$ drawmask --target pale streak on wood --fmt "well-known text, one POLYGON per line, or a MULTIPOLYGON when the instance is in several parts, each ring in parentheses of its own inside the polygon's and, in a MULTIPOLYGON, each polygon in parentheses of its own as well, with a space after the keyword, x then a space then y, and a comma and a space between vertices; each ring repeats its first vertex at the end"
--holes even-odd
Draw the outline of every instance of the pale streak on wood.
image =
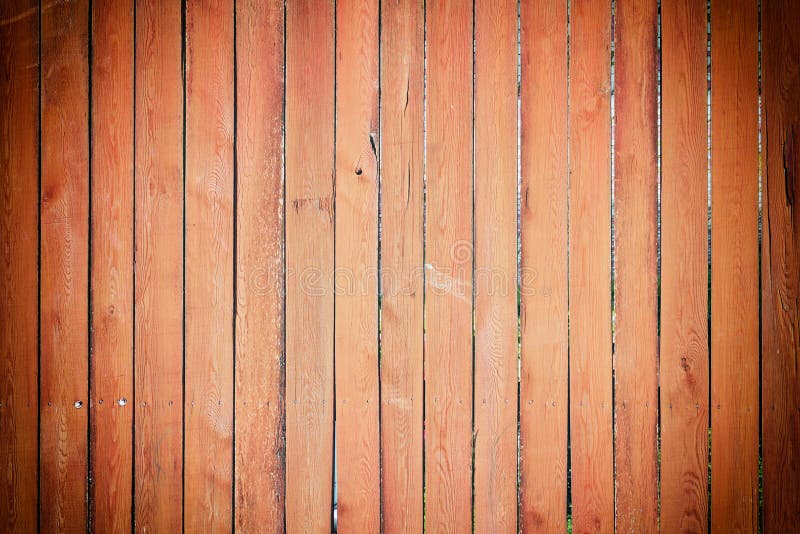
POLYGON ((235 463, 235 529, 244 532, 267 531, 282 532, 284 526, 285 486, 284 416, 283 335, 284 331, 283 180, 283 129, 284 3, 253 0, 236 2, 237 66, 237 239, 235 463))

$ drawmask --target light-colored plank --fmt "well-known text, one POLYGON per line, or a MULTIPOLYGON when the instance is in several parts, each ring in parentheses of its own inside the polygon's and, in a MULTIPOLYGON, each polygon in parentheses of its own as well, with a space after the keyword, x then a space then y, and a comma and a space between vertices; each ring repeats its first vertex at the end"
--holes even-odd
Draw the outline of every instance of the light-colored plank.
POLYGON ((37 526, 38 416, 38 315, 37 302, 38 280, 38 236, 39 78, 39 16, 38 3, 30 0, 3 2, 0 8, 0 18, 4 21, 0 28, 0 68, 4 74, 0 84, 0 138, 4 140, 0 146, 0 304, 0 472, 0 529, 9 532, 34 532, 37 526))
POLYGON ((475 164, 474 238, 475 246, 475 392, 474 527, 477 532, 511 532, 517 530, 517 287, 517 1, 477 0, 475 6, 474 160, 475 164))
POLYGON ((183 417, 183 212, 184 208, 182 43, 181 28, 182 11, 180 2, 138 1, 136 8, 136 60, 135 275, 135 492, 134 496, 136 529, 145 532, 180 531, 182 527, 183 417))
POLYGON ((90 420, 92 485, 90 494, 92 528, 99 532, 125 532, 131 530, 133 405, 127 402, 133 398, 133 316, 134 132, 134 5, 131 0, 97 0, 92 3, 92 47, 93 51, 92 80, 92 252, 91 293, 92 327, 91 339, 92 363, 91 397, 92 415, 90 420))
POLYGON ((616 322, 614 350, 615 374, 615 410, 616 528, 622 532, 652 532, 658 530, 658 468, 657 445, 658 410, 657 193, 657 47, 658 1, 620 0, 616 3, 615 40, 616 123, 615 128, 615 300, 616 322))
POLYGON ((381 7, 381 104, 380 161, 382 234, 381 239, 381 391, 382 395, 381 428, 383 515, 385 532, 421 532, 423 523, 423 230, 423 185, 424 3, 420 0, 405 0, 398 2, 384 2, 381 7))
POLYGON ((520 298, 521 357, 520 378, 520 472, 521 478, 520 521, 524 532, 564 532, 566 528, 567 479, 568 364, 567 271, 567 201, 568 175, 567 142, 567 3, 562 0, 551 0, 544 2, 521 2, 520 7, 521 39, 521 194, 520 222, 521 240, 520 298))
POLYGON ((43 531, 85 531, 88 519, 87 495, 89 334, 88 313, 89 239, 89 2, 81 1, 48 5, 41 13, 41 261, 40 310, 41 316, 40 497, 40 526, 43 531))
POLYGON ((333 421, 333 393, 334 302, 331 284, 334 266, 334 36, 334 3, 330 0, 293 0, 287 4, 286 37, 286 253, 286 471, 286 526, 288 532, 329 532, 332 524, 333 421))
POLYGON ((762 388, 763 520, 764 533, 788 531, 800 524, 800 386, 800 375, 797 366, 800 349, 800 212, 794 205, 800 186, 800 103, 797 96, 800 92, 800 11, 795 2, 788 0, 765 0, 762 4, 762 34, 764 159, 762 179, 762 363, 762 388))
POLYGON ((185 205, 185 401, 184 484, 185 498, 184 517, 186 531, 229 531, 232 527, 233 409, 233 307, 234 145, 234 5, 232 0, 190 0, 185 7, 186 86, 185 91, 186 120, 185 133, 186 182, 185 205))
POLYGON ((236 376, 235 437, 235 529, 245 532, 264 531, 281 532, 284 524, 285 489, 283 337, 284 328, 283 183, 283 129, 284 7, 282 3, 248 0, 237 2, 237 50, 237 187, 236 376))
POLYGON ((711 144, 712 198, 711 325, 711 515, 712 529, 716 532, 755 532, 758 526, 759 416, 759 311, 758 218, 758 6, 757 0, 713 0, 711 7, 712 140, 711 144))
POLYGON ((611 264, 610 238, 611 234, 610 117, 610 53, 611 1, 577 0, 571 4, 570 93, 569 123, 570 133, 570 250, 569 273, 570 363, 570 422, 573 526, 576 532, 612 532, 614 527, 614 488, 612 399, 611 264))
POLYGON ((472 324, 473 285, 473 227, 472 223, 473 181, 473 115, 473 3, 469 0, 431 1, 426 3, 427 67, 427 155, 426 166, 427 188, 425 291, 426 295, 425 375, 426 416, 425 431, 425 490, 426 522, 431 531, 463 532, 472 529, 471 505, 472 487, 472 425, 473 361, 472 324))
POLYGON ((708 527, 708 398, 709 390, 708 329, 708 225, 707 153, 706 0, 669 0, 662 3, 662 192, 660 360, 661 452, 661 527, 663 532, 705 532, 708 527))
POLYGON ((377 270, 378 254, 378 40, 379 2, 375 0, 337 0, 336 5, 336 140, 335 295, 335 376, 336 390, 338 525, 343 532, 379 532, 381 524, 379 438, 378 326, 377 270))

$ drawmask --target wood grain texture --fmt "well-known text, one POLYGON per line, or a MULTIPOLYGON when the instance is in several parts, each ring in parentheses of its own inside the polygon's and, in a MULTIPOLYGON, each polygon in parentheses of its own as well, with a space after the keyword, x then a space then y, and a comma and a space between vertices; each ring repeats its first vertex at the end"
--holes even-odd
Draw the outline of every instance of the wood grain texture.
POLYGON ((186 3, 186 83, 186 124, 185 155, 186 159, 185 300, 185 433, 184 454, 185 528, 191 531, 230 531, 232 527, 233 409, 233 298, 234 156, 234 6, 232 0, 192 0, 186 3))
POLYGON ((706 2, 702 0, 671 0, 662 2, 662 84, 661 311, 660 350, 661 460, 661 527, 664 532, 705 532, 708 527, 708 408, 709 388, 708 328, 708 202, 706 16, 706 2))
POLYGON ((87 501, 89 329, 88 319, 89 231, 89 3, 84 1, 47 5, 41 15, 41 238, 40 333, 41 337, 40 476, 40 525, 42 530, 77 532, 87 529, 88 513, 87 501))
POLYGON ((711 525, 714 532, 755 532, 758 526, 759 412, 759 318, 758 214, 758 6, 756 1, 714 0, 711 7, 712 140, 711 144, 712 196, 711 327, 711 425, 712 429, 711 480, 711 525))
POLYGON ((378 336, 378 152, 378 48, 379 2, 375 0, 337 0, 336 5, 336 147, 335 290, 335 328, 336 437, 338 527, 344 532, 379 532, 381 523, 380 486, 378 336))
POLYGON ((283 197, 284 7, 282 3, 252 0, 236 2, 237 118, 237 175, 236 314, 235 499, 235 529, 245 532, 263 531, 282 532, 284 525, 285 466, 284 433, 284 312, 283 197))
POLYGON ((34 532, 37 526, 38 416, 38 314, 37 303, 38 281, 38 207, 39 107, 39 3, 31 1, 7 1, 0 4, 0 69, 3 74, 0 84, 1 105, 0 110, 0 254, 0 473, 0 530, 8 532, 34 532))
POLYGON ((461 532, 471 530, 472 460, 472 425, 473 347, 472 338, 473 270, 473 227, 472 223, 473 181, 473 53, 473 3, 469 0, 444 1, 430 0, 426 3, 427 65, 427 192, 425 281, 426 299, 425 370, 425 439, 426 527, 432 532, 461 532))
POLYGON ((184 225, 183 106, 181 2, 137 1, 136 10, 136 53, 135 254, 135 495, 135 527, 143 532, 179 531, 182 527, 183 415, 183 229, 184 225))
POLYGON ((286 245, 286 448, 286 526, 288 532, 329 532, 332 526, 333 417, 333 396, 334 302, 331 284, 334 266, 334 53, 334 3, 329 0, 294 0, 287 3, 286 38, 286 245))
POLYGON ((521 2, 520 7, 521 41, 521 196, 520 219, 521 245, 520 290, 521 365, 520 370, 520 473, 521 477, 520 522, 524 532, 562 532, 566 531, 567 471, 568 350, 567 291, 567 208, 568 180, 567 139, 567 4, 560 0, 544 2, 521 2))
POLYGON ((475 444, 474 475, 474 529, 479 532, 517 532, 517 293, 516 288, 517 260, 517 3, 513 0, 476 0, 475 7, 474 159, 475 165, 474 239, 475 249, 475 389, 474 440, 475 444))
POLYGON ((657 193, 658 187, 657 156, 657 45, 658 5, 656 1, 619 0, 616 4, 615 21, 616 84, 615 165, 615 302, 616 322, 614 350, 615 378, 615 417, 616 529, 620 532, 653 532, 658 530, 658 467, 657 444, 658 410, 658 334, 657 193))
POLYGON ((575 532, 611 532, 614 528, 614 483, 612 417, 611 249, 610 102, 610 51, 611 1, 576 0, 571 6, 570 99, 569 119, 570 137, 570 256, 569 280, 570 352, 570 407, 573 528, 575 532))
POLYGON ((800 213, 793 204, 800 189, 800 102, 797 97, 800 90, 800 11, 795 3, 787 0, 762 1, 762 35, 764 158, 762 172, 762 350, 762 385, 763 523, 764 532, 788 531, 800 524, 800 386, 797 363, 800 352, 800 213))
POLYGON ((95 0, 92 4, 92 160, 92 189, 91 350, 92 354, 91 407, 91 506, 92 528, 99 532, 123 532, 131 530, 133 438, 133 406, 127 402, 133 398, 133 317, 134 131, 134 7, 132 0, 95 0))
POLYGON ((708 219, 708 176, 706 88, 706 4, 704 0, 668 0, 661 4, 662 99, 661 274, 661 337, 659 377, 661 396, 661 523, 663 531, 704 532, 708 529, 708 219))
POLYGON ((386 2, 381 5, 381 101, 380 164, 382 232, 381 239, 381 392, 382 396, 381 427, 383 523, 386 532, 417 533, 423 529, 423 195, 424 3, 420 0, 403 0, 398 2, 386 2))

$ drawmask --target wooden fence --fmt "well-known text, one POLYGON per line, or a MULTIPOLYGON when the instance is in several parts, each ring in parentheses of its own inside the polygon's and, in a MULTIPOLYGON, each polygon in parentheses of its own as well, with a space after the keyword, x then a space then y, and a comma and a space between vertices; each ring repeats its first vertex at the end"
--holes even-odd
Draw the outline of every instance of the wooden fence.
POLYGON ((0 5, 0 89, 0 531, 191 532, 324 532, 336 527, 343 532, 565 532, 793 532, 800 528, 800 215, 794 204, 800 191, 800 6, 790 0, 415 0, 1 0, 0 5))

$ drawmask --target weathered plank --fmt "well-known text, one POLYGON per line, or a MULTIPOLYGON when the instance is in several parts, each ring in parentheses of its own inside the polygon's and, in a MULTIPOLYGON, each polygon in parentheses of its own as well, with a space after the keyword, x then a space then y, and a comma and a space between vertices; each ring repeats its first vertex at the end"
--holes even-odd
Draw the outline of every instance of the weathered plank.
POLYGON ((794 205, 795 199, 800 190, 800 140, 800 100, 796 97, 800 91, 800 13, 795 2, 787 0, 769 0, 762 2, 762 36, 764 153, 762 183, 762 386, 763 524, 764 532, 788 531, 800 524, 800 377, 797 366, 800 349, 800 213, 794 205))
POLYGON ((420 0, 383 3, 381 7, 381 102, 380 161, 382 234, 381 239, 381 392, 382 398, 381 425, 383 524, 387 532, 421 532, 423 523, 423 198, 424 3, 420 0))
POLYGON ((475 164, 474 192, 475 296, 475 388, 474 529, 479 532, 511 532, 517 529, 517 286, 517 1, 478 0, 475 4, 474 160, 475 164))
POLYGON ((658 530, 658 468, 657 445, 658 410, 657 193, 658 184, 657 161, 657 45, 658 1, 619 0, 616 4, 615 25, 616 81, 615 174, 615 300, 616 322, 614 350, 615 374, 615 407, 616 529, 625 532, 652 532, 658 530))
POLYGON ((472 179, 473 171, 472 115, 473 95, 473 1, 457 0, 447 2, 431 1, 426 4, 427 66, 427 188, 425 297, 427 325, 425 339, 425 470, 426 482, 425 499, 427 527, 435 531, 466 531, 471 529, 472 461, 472 416, 473 348, 472 337, 473 271, 472 179))
POLYGON ((186 108, 185 145, 186 168, 185 289, 185 433, 184 454, 185 528, 190 531, 224 531, 232 529, 233 405, 233 288, 234 166, 234 5, 232 0, 190 0, 185 7, 186 32, 185 36, 186 68, 185 104, 186 108))
POLYGON ((571 5, 570 92, 569 124, 570 132, 570 209, 569 311, 570 325, 570 402, 572 493, 573 524, 576 532, 612 532, 614 527, 614 490, 612 408, 611 253, 610 101, 610 52, 611 0, 596 1, 578 0, 571 5))
POLYGON ((123 532, 131 530, 133 438, 133 406, 127 403, 133 396, 133 313, 134 133, 134 3, 130 0, 95 0, 92 4, 92 135, 91 304, 92 322, 91 345, 91 462, 92 482, 90 495, 92 528, 99 532, 123 532))
POLYGON ((182 8, 180 3, 145 0, 136 4, 136 67, 135 240, 135 405, 135 527, 143 532, 180 531, 182 527, 183 419, 183 224, 184 198, 182 40, 181 30, 182 8))
POLYGON ((3 2, 0 6, 0 68, 4 74, 0 83, 1 106, 0 115, 0 195, 0 472, 0 529, 9 532, 34 532, 37 526, 38 416, 38 308, 38 240, 39 76, 39 3, 29 0, 3 2))
POLYGON ((375 0, 337 0, 336 5, 336 148, 335 287, 335 355, 338 498, 338 526, 345 532, 380 532, 379 392, 378 373, 378 174, 378 46, 379 1, 375 0))
POLYGON ((661 527, 663 531, 706 532, 708 525, 708 415, 709 373, 708 346, 708 158, 707 153, 706 0, 669 0, 662 3, 662 92, 661 303, 660 352, 661 458, 661 527))
POLYGON ((712 529, 716 532, 755 532, 758 526, 759 414, 759 319, 758 214, 758 5, 756 0, 714 0, 711 7, 711 102, 712 132, 711 137, 712 207, 711 316, 711 516, 712 529))
POLYGON ((89 257, 89 3, 85 0, 48 5, 41 15, 41 236, 40 333, 41 337, 40 476, 40 524, 42 530, 82 531, 86 529, 88 517, 87 495, 89 331, 88 297, 89 257))
POLYGON ((520 335, 521 351, 520 384, 520 468, 521 480, 520 521, 524 532, 564 532, 566 528, 567 476, 568 345, 567 314, 567 199, 568 177, 567 138, 567 4, 560 0, 520 3, 521 44, 521 202, 520 335))
POLYGON ((283 337, 284 330, 283 175, 284 7, 282 3, 249 0, 236 3, 237 119, 237 166, 236 303, 235 508, 235 529, 245 532, 264 530, 280 533, 284 525, 284 499, 285 489, 283 337))
POLYGON ((287 3, 286 24, 286 233, 286 448, 286 524, 288 532, 329 532, 332 523, 333 400, 334 298, 331 284, 334 266, 334 54, 334 3, 329 0, 298 0, 287 3))

